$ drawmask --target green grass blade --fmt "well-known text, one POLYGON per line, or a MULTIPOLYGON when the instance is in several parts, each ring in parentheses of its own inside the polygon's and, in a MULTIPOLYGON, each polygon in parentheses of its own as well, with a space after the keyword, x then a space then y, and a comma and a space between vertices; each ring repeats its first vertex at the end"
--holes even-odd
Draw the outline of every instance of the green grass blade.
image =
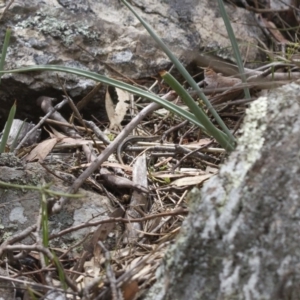
MULTIPOLYGON (((242 82, 246 83, 246 78, 243 63, 239 49, 233 30, 224 5, 223 0, 218 0, 219 7, 221 16, 222 16, 227 31, 229 36, 236 60, 239 70, 241 76, 242 82)), ((246 86, 244 89, 245 97, 250 99, 251 97, 249 89, 246 86)))
MULTIPOLYGON (((29 286, 26 287, 28 293, 30 297, 30 300, 37 300, 38 299, 36 295, 35 296, 35 291, 29 286)), ((40 296, 42 296, 41 294, 40 296)))
MULTIPOLYGON (((42 218, 41 222, 42 232, 42 236, 43 246, 47 248, 49 245, 49 236, 48 217, 48 213, 47 204, 46 195, 43 191, 41 194, 41 202, 42 218)), ((49 263, 49 259, 45 254, 44 257, 46 265, 50 264, 49 263)))
POLYGON ((228 135, 229 139, 233 142, 234 138, 232 134, 225 124, 206 97, 197 84, 177 58, 173 54, 165 44, 155 32, 153 28, 137 14, 131 5, 127 1, 123 0, 122 1, 132 12, 138 19, 149 33, 152 37, 158 44, 160 47, 170 59, 184 78, 185 78, 191 87, 196 91, 198 95, 203 101, 217 122, 223 131, 228 135))
MULTIPOLYGON (((3 44, 1 56, 0 63, 0 70, 3 70, 4 68, 5 61, 7 50, 8 47, 11 34, 11 28, 7 28, 5 36, 5 39, 3 44)), ((1 75, 0 77, 0 84, 1 82, 1 75)))
POLYGON ((230 141, 226 135, 215 127, 210 120, 203 110, 198 106, 194 100, 181 85, 170 73, 166 72, 161 72, 162 77, 168 85, 169 85, 174 89, 184 102, 194 114, 197 119, 202 123, 206 131, 216 139, 225 150, 230 151, 234 150, 234 145, 230 143, 230 141))
POLYGON ((55 253, 52 250, 53 260, 54 262, 58 271, 59 280, 61 284, 63 289, 66 290, 67 290, 68 287, 66 283, 65 274, 63 270, 63 267, 59 261, 59 260, 55 253))
POLYGON ((0 74, 7 73, 16 73, 38 71, 52 71, 69 73, 77 75, 103 83, 112 86, 125 90, 133 94, 146 98, 159 104, 163 107, 172 112, 188 120, 202 129, 204 129, 203 125, 197 120, 193 114, 183 109, 172 103, 157 96, 156 95, 144 90, 130 85, 114 79, 109 78, 105 76, 92 72, 75 68, 53 65, 41 65, 37 66, 32 66, 19 69, 4 71, 0 71, 0 74))
POLYGON ((5 152, 5 148, 9 135, 12 125, 15 116, 16 110, 16 103, 15 101, 10 111, 5 127, 2 138, 0 144, 0 153, 4 153, 5 152))

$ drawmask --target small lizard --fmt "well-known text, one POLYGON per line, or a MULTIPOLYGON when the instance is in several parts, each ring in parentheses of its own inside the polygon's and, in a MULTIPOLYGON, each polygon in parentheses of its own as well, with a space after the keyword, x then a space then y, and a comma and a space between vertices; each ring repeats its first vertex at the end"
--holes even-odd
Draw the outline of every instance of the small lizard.
POLYGON ((235 78, 226 77, 221 75, 222 74, 217 73, 211 68, 207 67, 209 68, 204 68, 204 80, 207 85, 208 88, 214 88, 231 87, 242 82, 241 79, 235 78))
POLYGON ((133 144, 139 142, 146 141, 150 141, 157 140, 161 137, 157 136, 130 136, 126 138, 118 145, 116 153, 117 155, 117 157, 121 164, 124 165, 124 163, 122 157, 122 152, 125 145, 129 143, 133 144))

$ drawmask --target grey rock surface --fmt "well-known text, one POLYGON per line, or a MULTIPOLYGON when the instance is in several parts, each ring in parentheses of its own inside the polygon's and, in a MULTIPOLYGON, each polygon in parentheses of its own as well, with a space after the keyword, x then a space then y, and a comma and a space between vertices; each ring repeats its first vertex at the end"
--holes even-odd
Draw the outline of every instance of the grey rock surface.
MULTIPOLYGON (((75 67, 119 78, 123 76, 131 78, 139 78, 157 75, 162 70, 170 66, 169 60, 158 47, 134 15, 119 0, 103 1, 96 0, 82 1, 29 0, 25 2, 16 0, 2 16, 1 23, 0 41, 4 40, 5 28, 10 26, 13 32, 7 54, 6 69, 19 68, 25 66, 51 64, 75 67)), ((224 58, 232 58, 231 45, 222 19, 218 11, 217 2, 208 0, 198 1, 155 1, 146 2, 142 1, 131 1, 134 8, 156 31, 175 54, 187 65, 199 52, 212 54, 224 58)), ((8 74, 3 76, 0 93, 1 104, 0 115, 6 116, 14 100, 18 101, 17 119, 29 118, 32 122, 32 115, 41 113, 35 102, 37 96, 62 97, 62 82, 71 96, 78 100, 95 86, 95 82, 69 74, 52 72, 32 72, 19 74, 8 74)), ((264 41, 264 36, 255 24, 253 14, 241 8, 226 5, 229 17, 235 21, 232 25, 238 41, 243 58, 249 61, 260 61, 256 37, 264 41)), ((103 110, 105 86, 90 105, 94 113, 103 110)))
MULTIPOLYGON (((0 186, 0 239, 1 243, 12 236, 24 230, 30 226, 37 224, 40 215, 41 199, 41 193, 34 190, 19 189, 0 186)), ((49 235, 56 234, 62 230, 74 226, 82 224, 90 220, 95 221, 105 219, 112 208, 109 199, 101 194, 86 190, 80 189, 78 193, 83 196, 68 202, 61 213, 49 217, 49 235)), ((59 179, 48 172, 38 163, 28 163, 24 164, 12 154, 0 154, 0 181, 12 184, 25 185, 35 187, 44 183, 52 183, 51 189, 58 192, 66 192, 72 181, 72 175, 65 173, 71 179, 64 181, 59 179)), ((74 242, 83 238, 92 230, 91 226, 75 231, 50 241, 52 245, 62 247, 68 247, 74 242)), ((59 167, 48 163, 47 167, 57 172, 59 167)), ((33 240, 29 237, 24 240, 24 244, 32 244, 33 240)))
POLYGON ((158 280, 145 299, 213 299, 294 299, 300 299, 300 274, 299 263, 300 259, 299 236, 300 212, 300 167, 299 160, 300 138, 300 111, 299 98, 300 84, 292 83, 271 92, 265 97, 261 97, 253 103, 247 113, 238 146, 221 168, 220 173, 205 184, 201 192, 194 189, 190 196, 190 213, 185 221, 178 239, 167 253, 161 266, 157 272, 158 280))

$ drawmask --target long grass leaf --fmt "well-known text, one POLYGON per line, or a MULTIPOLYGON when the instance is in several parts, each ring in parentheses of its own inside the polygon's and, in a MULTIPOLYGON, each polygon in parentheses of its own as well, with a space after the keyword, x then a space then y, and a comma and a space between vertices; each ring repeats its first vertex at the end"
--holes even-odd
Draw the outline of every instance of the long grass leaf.
POLYGON ((170 73, 166 72, 162 72, 160 74, 167 84, 171 86, 177 93, 194 114, 197 119, 202 123, 205 128, 205 130, 217 140, 225 150, 230 151, 234 150, 234 145, 231 144, 230 141, 226 135, 215 127, 207 116, 202 109, 198 106, 194 100, 181 85, 170 73))
MULTIPOLYGON (((42 191, 41 196, 41 206, 42 216, 41 220, 42 230, 42 236, 43 246, 47 248, 49 245, 49 236, 48 217, 47 202, 46 195, 44 191, 42 191)), ((49 259, 45 254, 44 257, 46 265, 50 264, 49 263, 49 259)))
POLYGON ((187 81, 192 88, 196 91, 198 95, 203 101, 217 122, 223 131, 227 134, 229 138, 232 142, 235 140, 232 134, 211 104, 192 77, 176 57, 169 49, 161 39, 155 32, 153 28, 142 18, 138 15, 130 4, 127 1, 123 0, 122 1, 132 12, 138 19, 142 24, 155 41, 157 42, 160 47, 173 63, 181 74, 187 81))
MULTIPOLYGON (((239 49, 233 30, 224 5, 223 0, 218 0, 219 7, 221 16, 222 16, 225 26, 229 36, 236 60, 236 62, 238 66, 241 78, 244 83, 246 83, 246 78, 243 63, 239 49)), ((244 89, 245 97, 250 99, 251 97, 249 89, 246 86, 244 89)))
MULTIPOLYGON (((1 57, 0 62, 0 70, 3 70, 4 68, 5 61, 8 45, 9 47, 9 42, 11 34, 11 28, 7 28, 4 41, 2 49, 1 57)), ((0 84, 1 82, 1 75, 0 77, 0 84)))
POLYGON ((32 66, 19 69, 10 70, 6 71, 0 71, 0 74, 7 73, 16 73, 38 71, 52 71, 69 73, 73 74, 104 83, 105 84, 119 88, 127 91, 138 96, 146 98, 159 104, 163 107, 172 112, 180 116, 198 126, 202 129, 204 129, 203 125, 197 120, 193 114, 181 108, 176 105, 153 94, 149 92, 114 79, 109 78, 105 76, 92 72, 75 68, 68 67, 56 65, 41 65, 37 66, 32 66))
POLYGON ((66 281, 65 274, 63 270, 63 267, 60 262, 58 258, 54 252, 52 250, 53 259, 55 264, 58 271, 58 274, 59 280, 61 284, 63 289, 66 290, 67 290, 68 287, 66 281))

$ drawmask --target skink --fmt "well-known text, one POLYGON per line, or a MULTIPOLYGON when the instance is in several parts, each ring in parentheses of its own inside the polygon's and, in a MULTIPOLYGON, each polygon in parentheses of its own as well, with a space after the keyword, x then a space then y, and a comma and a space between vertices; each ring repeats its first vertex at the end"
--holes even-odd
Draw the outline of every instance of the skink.
POLYGON ((124 165, 124 163, 122 157, 122 153, 124 146, 128 143, 129 143, 133 144, 138 142, 149 141, 157 140, 161 137, 159 136, 130 136, 126 138, 118 145, 116 153, 117 155, 117 157, 121 164, 124 165))

